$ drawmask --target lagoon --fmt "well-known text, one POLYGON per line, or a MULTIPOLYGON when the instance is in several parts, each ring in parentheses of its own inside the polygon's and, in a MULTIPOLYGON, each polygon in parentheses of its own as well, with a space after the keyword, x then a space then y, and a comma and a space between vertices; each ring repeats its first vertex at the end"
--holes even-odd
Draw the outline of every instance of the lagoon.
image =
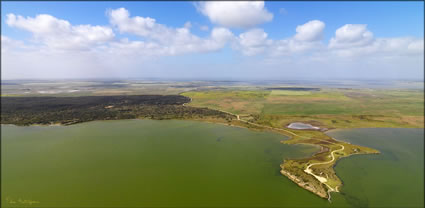
MULTIPOLYGON (((121 120, 119 121, 97 121, 68 126, 36 126, 22 127, 2 125, 2 207, 29 207, 23 202, 36 202, 30 206, 79 207, 226 207, 232 206, 247 207, 352 207, 359 205, 366 205, 370 206, 387 205, 382 197, 390 193, 398 194, 405 190, 412 190, 410 194, 403 194, 399 197, 390 196, 400 204, 406 203, 404 198, 409 197, 410 205, 422 205, 418 194, 423 193, 423 164, 423 131, 412 129, 402 130, 396 129, 398 137, 390 139, 392 143, 404 147, 400 149, 393 149, 392 145, 380 145, 381 155, 354 156, 341 160, 336 167, 336 172, 344 182, 342 193, 333 193, 331 204, 298 186, 280 174, 280 164, 284 158, 301 158, 312 154, 319 149, 309 145, 287 145, 279 143, 286 137, 274 133, 253 131, 246 129, 202 122, 170 120, 163 121, 147 120, 121 120), (397 168, 399 177, 410 177, 407 181, 396 180, 390 187, 397 187, 402 189, 395 191, 383 186, 384 182, 377 179, 383 171, 393 171, 397 168), (395 160, 390 157, 402 157, 398 154, 402 155, 403 160, 395 160), (403 171, 406 167, 410 167, 409 172, 403 171), (422 166, 416 167, 421 162, 422 166)), ((353 143, 359 142, 363 144, 379 145, 381 138, 393 135, 380 130, 374 131, 369 135, 367 131, 356 137, 358 130, 330 132, 336 139, 348 139, 353 143)))
MULTIPOLYGON (((281 205, 286 203, 303 205, 310 204, 303 199, 309 196, 314 203, 323 204, 327 202, 298 187, 279 173, 279 165, 284 157, 301 157, 312 154, 317 148, 310 146, 292 146, 279 144, 285 137, 281 135, 265 132, 256 132, 245 129, 216 124, 188 121, 123 120, 119 121, 97 121, 68 126, 32 126, 26 127, 2 126, 2 186, 3 190, 2 198, 16 201, 20 199, 41 202, 32 206, 101 207, 154 207, 251 206, 281 205)), ((13 206, 2 199, 3 207, 13 206)))

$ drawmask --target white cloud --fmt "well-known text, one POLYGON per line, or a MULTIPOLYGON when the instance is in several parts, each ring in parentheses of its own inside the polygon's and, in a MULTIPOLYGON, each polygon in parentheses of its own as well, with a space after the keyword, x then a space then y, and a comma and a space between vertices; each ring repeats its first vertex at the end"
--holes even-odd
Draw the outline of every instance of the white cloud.
POLYGON ((274 42, 276 43, 270 48, 270 52, 269 50, 271 56, 284 56, 299 55, 303 55, 303 53, 307 53, 312 51, 319 50, 323 48, 323 44, 321 42, 317 41, 299 41, 293 38, 288 38, 290 39, 285 39, 274 42))
POLYGON ((170 44, 164 44, 156 42, 150 41, 130 41, 127 39, 123 39, 118 42, 114 42, 110 44, 107 50, 110 54, 117 54, 127 56, 150 56, 148 57, 157 56, 155 57, 164 56, 171 56, 184 54, 191 53, 205 53, 218 50, 222 48, 233 38, 233 34, 228 30, 224 28, 215 28, 211 31, 211 35, 205 39, 198 38, 188 39, 186 34, 188 30, 181 30, 177 36, 181 36, 175 39, 175 41, 170 44))
POLYGON ((201 2, 196 5, 197 9, 203 14, 209 18, 212 23, 221 25, 227 27, 243 28, 247 28, 273 20, 273 14, 268 11, 264 6, 264 1, 250 1, 246 2, 240 1, 207 1, 205 2, 201 2))
MULTIPOLYGON (((219 50, 225 46, 227 42, 233 38, 233 34, 226 28, 213 28, 209 37, 207 38, 202 38, 191 33, 190 30, 191 25, 188 21, 183 28, 172 28, 162 24, 156 23, 155 19, 148 17, 139 17, 141 16, 130 17, 129 11, 123 8, 108 11, 109 19, 112 25, 116 26, 121 33, 127 33, 137 35, 147 39, 148 40, 157 42, 162 47, 159 54, 166 55, 174 55, 192 52, 206 52, 219 50)), ((142 45, 137 43, 136 45, 142 45)))
POLYGON ((352 58, 369 56, 374 57, 381 57, 392 58, 397 56, 418 55, 423 54, 424 49, 423 46, 423 39, 419 39, 408 37, 386 38, 374 38, 373 33, 367 30, 367 25, 363 24, 347 24, 336 30, 335 35, 329 42, 329 53, 342 57, 347 57, 352 58))
POLYGON ((336 30, 335 35, 330 41, 329 47, 332 48, 346 48, 364 46, 370 44, 373 40, 373 33, 367 30, 367 25, 363 24, 346 24, 336 30))
POLYGON ((224 47, 228 42, 232 40, 234 36, 232 32, 225 28, 213 28, 209 37, 204 39, 198 37, 191 34, 189 30, 181 30, 179 29, 172 44, 169 47, 171 55, 183 53, 196 52, 205 52, 216 51, 224 47))
POLYGON ((116 69, 127 70, 142 70, 143 66, 163 56, 171 56, 192 53, 205 53, 220 50, 229 42, 233 41, 234 36, 231 31, 225 28, 213 28, 208 36, 204 38, 194 35, 190 31, 191 23, 187 22, 180 28, 172 28, 155 22, 154 18, 131 17, 125 8, 108 11, 111 23, 122 33, 129 33, 141 36, 140 40, 116 39, 112 29, 105 26, 73 25, 66 20, 62 20, 46 14, 26 18, 12 14, 8 15, 6 23, 10 26, 31 32, 34 37, 32 41, 25 42, 11 39, 2 35, 2 68, 7 77, 39 77, 38 71, 42 74, 55 77, 73 77, 73 74, 80 74, 91 75, 102 72, 117 73, 116 69))
MULTIPOLYGON (((135 75, 137 71, 149 70, 150 66, 156 65, 156 69, 167 71, 173 64, 167 63, 168 68, 161 65, 164 58, 158 61, 161 57, 188 54, 197 54, 217 51, 230 44, 233 49, 248 57, 239 57, 243 63, 253 69, 273 65, 272 69, 280 70, 282 66, 307 71, 311 68, 333 68, 334 72, 342 71, 348 68, 353 71, 357 70, 380 69, 383 73, 387 67, 393 70, 423 70, 424 38, 404 37, 382 38, 373 36, 372 32, 368 30, 366 25, 347 24, 337 30, 327 46, 323 42, 323 32, 326 24, 318 20, 312 20, 296 27, 293 36, 280 39, 273 39, 261 28, 251 28, 235 36, 228 28, 222 27, 209 28, 205 25, 204 29, 210 32, 204 36, 199 36, 192 33, 191 28, 200 26, 195 22, 182 22, 182 26, 177 28, 158 23, 154 18, 148 17, 133 16, 124 8, 107 11, 111 26, 85 25, 73 25, 66 20, 62 20, 47 14, 39 15, 32 17, 24 17, 13 14, 6 15, 6 24, 10 27, 21 29, 33 33, 33 38, 29 40, 15 40, 9 37, 1 35, 2 64, 2 75, 15 78, 29 78, 45 76, 54 77, 76 77, 84 75, 93 77, 104 73, 110 76, 114 73, 120 76, 122 70, 132 70, 135 75), (114 34, 114 30, 122 33, 123 38, 117 39, 114 34), (129 34, 135 35, 131 41, 125 37, 129 34), (251 57, 260 54, 265 56, 251 57)), ((247 69, 235 63, 235 68, 247 69)), ((182 64, 176 68, 186 68, 182 64)), ((212 71, 213 65, 208 66, 212 71)), ((185 57, 190 60, 190 55, 185 57)))
POLYGON ((51 48, 60 49, 88 49, 98 44, 104 43, 113 39, 114 38, 114 34, 111 28, 103 26, 80 25, 72 26, 68 21, 59 19, 47 14, 38 15, 34 18, 30 17, 26 18, 15 14, 6 14, 6 24, 10 26, 31 32, 36 40, 46 45, 51 48))
POLYGON ((365 49, 369 49, 370 52, 373 52, 378 53, 382 55, 414 55, 423 54, 424 50, 424 45, 423 39, 419 39, 407 37, 402 37, 404 38, 377 38, 370 46, 366 47, 363 48, 365 49))
POLYGON ((409 43, 408 48, 410 50, 413 52, 419 53, 423 53, 424 51, 424 41, 423 39, 421 40, 414 40, 413 42, 409 43))
POLYGON ((218 28, 213 28, 212 32, 211 33, 212 40, 218 42, 222 43, 233 40, 234 36, 232 32, 226 28, 220 27, 218 28))
POLYGON ((78 25, 73 25, 66 20, 62 20, 46 14, 26 18, 12 14, 8 14, 6 22, 9 26, 25 30, 31 32, 35 39, 27 45, 20 41, 15 41, 5 36, 2 36, 2 51, 16 50, 31 46, 35 51, 42 50, 47 53, 61 53, 65 50, 81 51, 88 50, 93 52, 93 56, 108 56, 113 57, 113 54, 133 57, 138 56, 150 57, 155 56, 169 56, 190 53, 205 53, 219 50, 234 39, 233 33, 229 29, 217 27, 212 29, 209 36, 204 38, 194 35, 190 32, 191 22, 186 22, 182 28, 172 28, 165 25, 156 23, 155 19, 147 17, 130 17, 130 13, 124 8, 113 10, 109 10, 108 14, 111 24, 117 28, 120 32, 134 34, 140 36, 141 40, 129 40, 125 38, 117 41, 111 28, 104 26, 78 25), (59 48, 62 52, 58 51, 59 48))
POLYGON ((368 59, 374 58, 379 59, 394 60, 399 58, 396 57, 423 55, 424 51, 423 43, 423 39, 405 37, 395 38, 373 38, 372 32, 368 31, 366 25, 356 25, 348 24, 338 29, 327 47, 322 42, 325 24, 317 19, 296 27, 296 34, 291 37, 279 40, 269 39, 267 33, 263 30, 258 28, 249 30, 239 35, 234 48, 243 54, 249 56, 257 55, 262 53, 269 57, 279 58, 284 57, 303 57, 313 60, 329 60, 337 57, 351 60, 368 56, 368 59))
POLYGON ((325 23, 321 21, 317 20, 313 20, 301 25, 296 26, 296 34, 292 37, 286 39, 280 40, 275 42, 274 46, 270 50, 270 54, 273 56, 282 56, 297 55, 301 53, 306 53, 317 50, 322 50, 324 47, 322 42, 323 36, 323 31, 325 27, 325 23))
POLYGON ((272 41, 267 39, 268 34, 264 32, 264 30, 263 29, 255 28, 243 33, 239 35, 238 40, 236 47, 237 48, 245 55, 252 56, 250 55, 255 55, 259 53, 262 53, 266 48, 267 47, 272 44, 272 41))
POLYGON ((254 47, 263 45, 267 42, 267 38, 268 34, 263 31, 265 30, 261 29, 260 29, 256 28, 258 29, 253 29, 239 35, 240 39, 240 44, 244 46, 250 47, 254 47))
POLYGON ((155 19, 148 17, 142 17, 138 16, 134 17, 130 17, 130 14, 128 10, 124 8, 118 8, 120 9, 110 10, 107 12, 109 19, 110 23, 114 26, 116 26, 121 33, 128 33, 163 41, 163 42, 167 42, 167 37, 173 36, 171 35, 177 32, 169 28, 164 25, 156 23, 155 19))
POLYGON ((1 52, 4 53, 8 52, 11 50, 23 49, 27 48, 23 41, 15 40, 12 39, 6 36, 2 35, 1 36, 1 52))
POLYGON ((212 30, 209 38, 201 38, 191 33, 190 30, 191 24, 187 22, 184 27, 178 28, 172 28, 162 24, 156 23, 155 19, 148 17, 138 17, 140 16, 130 17, 129 11, 123 8, 108 11, 109 20, 111 24, 117 27, 120 32, 132 34, 140 36, 149 40, 156 41, 162 45, 164 55, 173 55, 191 52, 205 52, 218 50, 225 46, 226 42, 234 36, 228 29, 222 28, 215 28, 212 30))
POLYGON ((249 56, 258 54, 264 52, 269 55, 274 56, 293 55, 293 54, 305 52, 310 50, 322 48, 324 46, 321 42, 323 35, 323 31, 325 24, 318 20, 314 20, 306 23, 302 25, 297 26, 296 30, 296 34, 292 37, 280 40, 275 40, 267 39, 268 34, 261 29, 252 29, 239 35, 238 40, 238 47, 234 47, 241 51, 245 55, 249 56))
POLYGON ((325 27, 325 24, 321 21, 317 20, 313 20, 301 25, 297 26, 296 29, 296 34, 294 38, 295 39, 301 41, 318 41, 323 39, 323 31, 325 27))

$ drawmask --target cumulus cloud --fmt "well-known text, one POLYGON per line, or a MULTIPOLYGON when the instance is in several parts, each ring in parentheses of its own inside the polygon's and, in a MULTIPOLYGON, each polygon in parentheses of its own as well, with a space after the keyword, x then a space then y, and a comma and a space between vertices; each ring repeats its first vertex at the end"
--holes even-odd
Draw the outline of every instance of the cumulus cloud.
POLYGON ((124 8, 118 8, 120 9, 110 10, 107 12, 109 19, 110 23, 114 26, 116 26, 121 33, 125 33, 134 34, 139 36, 146 37, 165 42, 169 39, 166 39, 174 34, 178 32, 177 31, 167 27, 164 25, 156 23, 155 19, 148 17, 142 17, 138 16, 134 17, 130 17, 130 14, 128 10, 124 8))
POLYGON ((268 46, 272 44, 272 41, 267 39, 268 34, 263 31, 265 30, 262 29, 256 28, 240 34, 238 38, 237 46, 236 47, 245 55, 252 56, 250 55, 255 55, 264 51, 268 46))
MULTIPOLYGON (((218 50, 226 45, 226 43, 234 37, 231 31, 225 28, 213 28, 209 37, 207 38, 202 38, 191 33, 190 30, 191 24, 187 22, 184 27, 176 28, 167 27, 166 25, 157 23, 155 19, 148 17, 139 17, 141 16, 130 17, 130 14, 128 10, 123 8, 113 10, 109 10, 108 15, 111 24, 118 28, 121 33, 127 33, 137 35, 150 40, 158 42, 162 46, 160 55, 173 55, 191 52, 205 52, 218 50)), ((130 43, 130 44, 142 46, 141 42, 136 43, 130 43)), ((127 46, 129 43, 125 43, 127 46)))
POLYGON ((423 39, 419 39, 410 37, 384 38, 374 38, 373 33, 367 29, 367 25, 363 24, 346 24, 336 30, 335 37, 331 38, 328 47, 330 50, 328 52, 341 57, 363 57, 367 56, 380 57, 390 57, 412 55, 418 55, 423 54, 424 49, 423 44, 423 39))
POLYGON ((304 53, 315 50, 321 50, 324 46, 322 42, 323 36, 323 31, 325 27, 325 23, 319 20, 312 20, 302 25, 296 26, 296 34, 292 37, 276 41, 272 48, 270 50, 270 56, 283 56, 296 55, 300 53, 304 53))
POLYGON ((245 55, 249 56, 258 54, 264 52, 272 56, 276 56, 289 55, 323 47, 321 41, 323 38, 323 32, 325 25, 324 23, 318 20, 313 20, 301 25, 297 26, 295 35, 286 39, 276 40, 267 39, 268 34, 261 29, 252 29, 239 35, 238 40, 238 47, 235 47, 239 50, 245 55))
POLYGON ((34 38, 51 48, 60 49, 88 49, 94 46, 111 40, 114 38, 114 34, 111 28, 104 26, 78 25, 74 26, 65 20, 58 19, 50 15, 46 14, 37 15, 35 18, 29 17, 16 16, 15 14, 6 14, 6 23, 8 26, 17 28, 31 32, 34 36, 34 38))
POLYGON ((329 57, 335 57, 352 59, 361 58, 368 56, 376 58, 394 59, 403 56, 412 56, 423 55, 424 51, 423 43, 423 39, 407 37, 389 38, 374 38, 373 33, 368 30, 366 25, 347 24, 336 30, 335 37, 331 38, 327 47, 323 42, 323 32, 326 24, 321 21, 317 20, 313 20, 301 25, 297 26, 295 30, 297 32, 294 36, 282 39, 273 40, 268 38, 268 34, 262 29, 257 28, 249 30, 239 35, 236 39, 235 49, 240 51, 243 55, 250 56, 263 54, 271 58, 275 58, 303 56, 312 60, 325 60, 330 61, 329 57))
POLYGON ((313 20, 301 25, 297 26, 296 29, 296 34, 294 38, 295 39, 301 41, 318 41, 323 39, 323 31, 325 27, 325 24, 321 21, 317 20, 313 20))
POLYGON ((273 20, 273 14, 268 11, 264 6, 264 1, 250 1, 246 2, 240 1, 207 1, 196 4, 197 9, 204 15, 207 16, 212 23, 221 25, 225 27, 243 28, 247 28, 273 20))
MULTIPOLYGON (((139 17, 141 16, 130 17, 129 11, 124 8, 107 11, 110 23, 120 32, 126 34, 133 34, 141 37, 140 40, 129 41, 128 39, 116 40, 112 28, 105 26, 79 25, 73 25, 68 21, 59 19, 50 15, 44 14, 33 17, 24 17, 13 14, 8 14, 6 21, 7 25, 31 32, 34 37, 33 43, 44 46, 43 50, 96 50, 121 53, 126 50, 134 52, 134 54, 154 56, 175 55, 198 52, 208 52, 218 50, 222 48, 229 42, 233 40, 234 36, 232 32, 225 28, 217 27, 212 29, 208 37, 202 38, 191 33, 189 29, 193 26, 189 21, 179 28, 172 28, 165 25, 157 23, 155 19, 148 17, 139 17)), ((8 50, 13 42, 16 46, 25 44, 11 41, 8 37, 2 37, 2 42, 4 45, 1 50, 8 50)))
POLYGON ((332 48, 344 48, 355 47, 364 46, 370 44, 373 40, 373 33, 367 30, 367 25, 365 24, 346 24, 336 30, 335 35, 330 41, 329 47, 332 48))
POLYGON ((241 34, 240 35, 240 44, 244 46, 253 47, 263 45, 267 42, 267 38, 268 34, 263 31, 265 30, 261 29, 256 28, 258 29, 253 29, 241 34))
POLYGON ((18 77, 22 75, 26 77, 36 77, 38 70, 46 72, 53 76, 73 77, 72 73, 79 74, 100 73, 100 70, 112 72, 118 68, 125 70, 129 69, 140 70, 145 64, 164 56, 171 56, 192 53, 206 53, 219 50, 234 39, 233 33, 225 28, 218 27, 210 29, 210 34, 206 37, 200 37, 190 33, 191 23, 187 22, 180 28, 173 28, 157 23, 155 19, 148 17, 131 17, 127 9, 121 8, 116 10, 108 10, 108 16, 112 26, 73 25, 69 22, 46 14, 29 17, 25 17, 9 14, 6 21, 8 26, 24 30, 33 34, 33 39, 28 41, 15 40, 2 35, 1 39, 2 45, 2 67, 8 76, 18 77), (132 34, 139 36, 139 40, 129 40, 128 38, 116 39, 113 29, 117 30, 125 35, 132 34))

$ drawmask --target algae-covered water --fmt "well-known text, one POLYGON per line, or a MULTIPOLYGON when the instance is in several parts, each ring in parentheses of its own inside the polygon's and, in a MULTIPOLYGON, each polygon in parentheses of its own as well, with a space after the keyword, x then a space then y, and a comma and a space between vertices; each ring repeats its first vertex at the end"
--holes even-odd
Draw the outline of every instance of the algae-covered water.
MULTIPOLYGON (((342 160, 336 167, 338 173, 345 183, 342 194, 333 194, 332 204, 299 187, 279 173, 279 165, 284 158, 306 157, 319 149, 306 145, 286 145, 279 142, 285 138, 281 135, 267 132, 257 132, 246 129, 215 124, 187 121, 121 120, 123 121, 98 121, 63 127, 58 126, 50 127, 32 126, 28 127, 2 126, 2 207, 176 207, 326 207, 388 205, 377 191, 389 194, 399 204, 404 204, 405 200, 413 201, 408 205, 422 205, 417 195, 423 193, 423 178, 418 178, 423 172, 423 144, 423 135, 400 130, 404 139, 394 138, 390 141, 403 147, 400 151, 393 150, 389 144, 383 147, 382 151, 389 146, 388 152, 400 160, 388 159, 384 154, 377 156, 356 156, 342 160), (401 181, 385 186, 375 171, 386 171, 386 168, 410 170, 398 172, 398 177, 409 176, 407 186, 400 185, 401 181), (410 141, 405 145, 414 145, 414 150, 404 147, 404 141, 410 141), (404 190, 391 191, 390 187, 397 187, 404 190), (395 197, 403 191, 411 193, 395 197), (404 165, 407 157, 410 161, 408 165, 404 165), (414 168, 420 161, 422 166, 414 168), (422 159, 418 159, 418 155, 422 154, 422 159)), ((332 136, 352 139, 351 135, 341 131, 332 136)))

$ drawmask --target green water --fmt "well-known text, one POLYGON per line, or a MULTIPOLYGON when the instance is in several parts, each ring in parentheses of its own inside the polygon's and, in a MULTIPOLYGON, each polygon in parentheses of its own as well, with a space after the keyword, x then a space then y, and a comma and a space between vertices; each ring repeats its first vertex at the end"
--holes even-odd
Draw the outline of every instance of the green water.
POLYGON ((98 207, 113 206, 164 207, 210 206, 260 206, 281 205, 286 203, 303 206, 310 204, 304 198, 310 198, 311 203, 326 204, 324 200, 315 197, 310 193, 299 188, 279 173, 279 165, 284 157, 301 157, 312 153, 318 149, 310 146, 292 147, 278 143, 285 137, 276 134, 250 131, 245 129, 198 122, 180 121, 124 120, 124 121, 93 122, 64 127, 25 127, 3 126, 2 137, 3 198, 34 200, 40 202, 37 206, 98 207))
POLYGON ((356 136, 358 131, 344 132, 340 131, 332 133, 336 137, 343 136, 354 143, 363 141, 382 146, 383 154, 378 156, 357 156, 342 160, 336 167, 338 173, 345 183, 342 194, 333 194, 332 204, 299 187, 279 173, 279 165, 283 158, 296 158, 311 155, 317 148, 305 145, 285 145, 279 143, 284 137, 280 135, 266 132, 256 132, 246 129, 198 122, 184 121, 123 120, 91 122, 65 127, 46 127, 34 126, 28 127, 2 126, 2 207, 30 206, 19 202, 25 200, 39 201, 32 207, 325 207, 370 206, 387 205, 393 203, 405 205, 406 199, 410 200, 409 205, 422 205, 423 178, 417 178, 423 175, 423 132, 407 130, 394 130, 404 138, 392 137, 391 142, 401 147, 395 149, 389 144, 382 145, 374 139, 384 135, 388 138, 394 134, 380 134, 381 130, 373 131, 370 138, 368 131, 359 133, 361 140, 356 136), (398 177, 409 177, 408 181, 388 183, 389 175, 382 179, 380 173, 388 170, 398 177), (391 190, 390 187, 397 187, 402 190, 391 190), (393 193, 390 198, 382 196, 393 193), (387 156, 384 150, 388 151, 391 156, 387 156), (18 203, 10 204, 11 200, 18 203))
POLYGON ((328 133, 330 135, 341 140, 360 145, 371 147, 379 150, 382 153, 378 155, 358 155, 343 159, 339 161, 335 168, 337 175, 341 178, 344 183, 341 191, 345 202, 355 207, 424 207, 424 129, 396 129, 371 129, 339 130, 328 133))

